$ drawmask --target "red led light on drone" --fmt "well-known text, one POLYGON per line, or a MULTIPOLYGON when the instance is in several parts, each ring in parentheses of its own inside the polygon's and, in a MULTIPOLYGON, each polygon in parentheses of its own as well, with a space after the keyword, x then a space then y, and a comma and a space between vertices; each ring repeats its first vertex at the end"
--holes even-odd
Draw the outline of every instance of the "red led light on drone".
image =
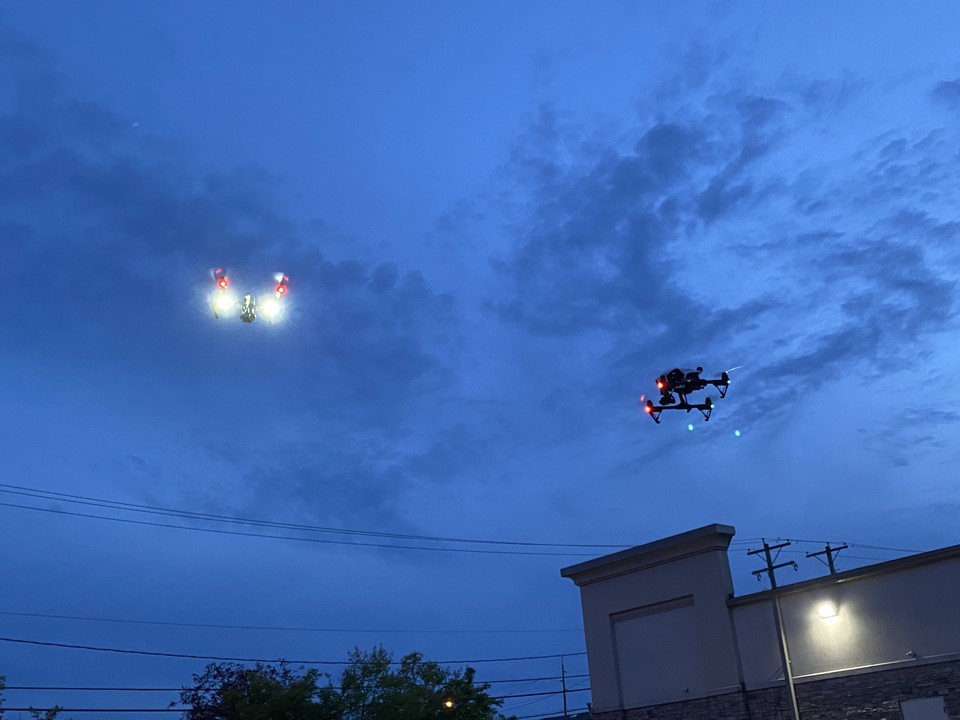
POLYGON ((652 406, 648 405, 646 405, 644 409, 647 414, 652 413, 653 409, 652 406))
POLYGON ((276 292, 278 295, 282 295, 285 293, 286 287, 282 284, 278 284, 276 287, 276 292))
POLYGON ((226 277, 221 277, 218 281, 218 286, 222 289, 226 289, 228 286, 228 281, 226 277))

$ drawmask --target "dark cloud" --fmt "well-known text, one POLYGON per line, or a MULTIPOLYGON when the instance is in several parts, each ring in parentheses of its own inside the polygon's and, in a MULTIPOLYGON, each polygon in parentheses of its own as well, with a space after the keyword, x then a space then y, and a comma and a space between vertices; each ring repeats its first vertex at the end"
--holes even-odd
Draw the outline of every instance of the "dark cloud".
POLYGON ((864 92, 868 85, 865 79, 847 74, 838 79, 828 79, 820 78, 812 80, 797 80, 795 92, 803 103, 815 116, 820 117, 828 121, 835 117, 836 111, 845 109, 864 92))
MULTIPOLYGON (((855 161, 828 172, 816 167, 794 173, 794 144, 809 141, 810 126, 827 128, 867 86, 850 76, 836 81, 790 81, 761 93, 753 84, 712 92, 716 79, 701 83, 702 107, 663 111, 651 125, 640 121, 630 150, 586 140, 589 131, 559 124, 557 112, 542 114, 526 138, 537 138, 512 154, 528 187, 525 220, 513 222, 513 248, 494 259, 508 290, 490 306, 502 321, 540 337, 584 342, 605 364, 593 386, 612 399, 641 373, 653 374, 672 364, 717 364, 718 369, 750 359, 751 404, 738 411, 743 420, 785 411, 801 390, 841 378, 874 379, 922 356, 926 339, 950 326, 956 301, 956 277, 944 272, 943 258, 958 230, 954 220, 939 218, 929 209, 957 186, 957 174, 944 133, 934 129, 912 136, 890 132, 850 155, 855 161), (751 214, 776 223, 793 222, 796 232, 770 240, 763 228, 746 242, 718 243, 751 222, 751 214), (710 287, 688 281, 688 274, 703 279, 713 258, 729 273, 710 287), (783 218, 783 207, 802 210, 796 217, 783 218), (724 298, 723 287, 734 287, 735 302, 724 298)), ((668 109, 667 92, 654 93, 668 109)))
POLYGON ((933 98, 954 107, 960 106, 960 79, 938 82, 931 91, 933 98))
POLYGON ((0 302, 21 305, 21 312, 0 314, 5 350, 44 364, 65 383, 102 383, 106 394, 142 396, 141 412, 161 435, 180 427, 177 451, 160 458, 145 452, 111 467, 123 494, 134 492, 156 504, 224 509, 224 498, 234 498, 248 515, 299 515, 335 522, 411 527, 399 507, 426 474, 447 472, 443 457, 454 457, 449 445, 424 450, 424 423, 404 420, 412 405, 453 382, 459 341, 459 312, 452 295, 435 290, 420 271, 384 259, 351 259, 348 245, 321 221, 302 225, 283 207, 281 182, 254 167, 202 172, 170 141, 138 134, 129 121, 104 106, 75 99, 50 70, 42 52, 0 28, 0 84, 18 88, 0 107, 0 264, 5 270, 0 302), (270 287, 274 271, 290 275, 290 317, 282 327, 214 321, 209 312, 210 267, 228 267, 236 286, 270 287), (276 501, 242 504, 258 488, 276 501), (323 250, 327 236, 342 256, 335 258, 323 250), (168 397, 176 402, 172 411, 160 409, 168 397), (306 442, 301 436, 310 434, 325 441, 306 442))
POLYGON ((709 344, 716 325, 709 307, 678 288, 676 266, 681 265, 692 227, 716 220, 756 195, 755 181, 746 174, 751 165, 768 152, 778 118, 785 111, 781 101, 753 95, 744 97, 714 98, 725 114, 722 120, 712 115, 692 120, 680 118, 658 122, 642 131, 630 152, 622 153, 612 148, 576 159, 566 166, 556 145, 561 135, 542 113, 533 134, 549 142, 527 146, 523 166, 540 168, 527 195, 536 201, 511 253, 495 263, 511 283, 511 297, 493 304, 500 317, 542 335, 567 336, 598 330, 621 332, 656 326, 669 317, 677 321, 673 331, 709 344))
POLYGON ((944 450, 952 446, 947 438, 951 428, 955 427, 960 420, 960 413, 952 410, 926 404, 902 408, 896 418, 882 421, 869 428, 861 428, 860 432, 865 436, 864 448, 897 467, 907 467, 929 454, 944 450))
POLYGON ((331 259, 321 249, 322 237, 306 236, 282 206, 279 181, 252 167, 210 172, 198 170, 166 141, 138 134, 129 121, 101 105, 71 98, 70 91, 56 80, 42 52, 7 29, 0 32, 3 76, 17 90, 0 109, 0 227, 5 228, 0 257, 8 276, 0 296, 9 304, 27 287, 40 286, 26 313, 4 314, 0 323, 7 337, 45 354, 69 349, 75 362, 122 362, 202 377, 223 360, 205 351, 214 336, 225 355, 249 355, 250 368, 237 363, 236 374, 244 382, 277 355, 260 328, 214 327, 204 306, 208 268, 222 264, 242 278, 269 286, 271 273, 282 269, 292 276, 290 299, 297 314, 282 343, 287 355, 280 363, 285 371, 298 370, 307 384, 298 388, 281 374, 268 380, 277 393, 307 401, 366 402, 377 396, 382 407, 429 388, 432 373, 442 373, 457 319, 453 299, 430 288, 421 273, 391 264, 331 259))
POLYGON ((415 437, 407 444, 397 444, 389 438, 358 434, 346 429, 331 429, 326 438, 284 444, 281 456, 260 456, 253 460, 234 502, 239 513, 281 517, 289 514, 291 507, 295 507, 298 515, 311 521, 336 527, 364 527, 403 533, 417 533, 418 524, 411 510, 428 498, 441 498, 457 507, 461 506, 464 489, 480 479, 490 482, 483 469, 493 439, 491 431, 482 432, 461 422, 431 431, 431 436, 418 446, 415 437))

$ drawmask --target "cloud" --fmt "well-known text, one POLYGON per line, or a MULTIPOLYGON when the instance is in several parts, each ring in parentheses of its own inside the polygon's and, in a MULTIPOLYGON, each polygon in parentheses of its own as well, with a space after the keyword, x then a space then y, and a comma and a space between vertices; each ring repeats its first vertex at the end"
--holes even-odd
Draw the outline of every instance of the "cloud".
POLYGON ((945 103, 950 106, 957 107, 960 103, 960 78, 955 80, 941 81, 935 84, 931 92, 934 99, 945 103))
POLYGON ((685 244, 693 242, 689 234, 697 224, 713 222, 756 198, 760 184, 747 174, 750 167, 768 152, 770 138, 776 134, 785 105, 777 100, 753 95, 735 98, 729 95, 714 99, 724 116, 666 119, 641 130, 632 148, 623 153, 612 147, 587 153, 564 166, 564 153, 551 145, 560 134, 542 114, 533 133, 551 142, 527 147, 534 156, 521 159, 524 166, 541 168, 526 196, 535 199, 525 226, 519 227, 513 249, 496 260, 496 267, 509 281, 509 297, 491 304, 503 321, 520 324, 533 333, 546 336, 571 336, 601 330, 619 333, 659 327, 678 320, 671 330, 679 349, 708 343, 722 330, 713 312, 735 311, 731 319, 737 318, 736 307, 714 309, 680 287, 685 244))
MULTIPOLYGON (((412 406, 454 381, 460 341, 460 308, 452 295, 433 288, 420 270, 387 259, 359 260, 344 252, 343 241, 321 222, 302 223, 283 208, 281 181, 254 167, 202 171, 172 140, 139 133, 128 120, 104 105, 75 99, 39 48, 7 29, 0 27, 0 86, 17 89, 0 101, 0 259, 8 279, 0 288, 0 303, 18 310, 0 314, 5 351, 42 364, 65 385, 101 382, 105 395, 141 397, 140 410, 159 439, 176 437, 177 449, 162 456, 149 453, 116 470, 124 492, 135 491, 168 504, 173 493, 201 506, 222 507, 224 496, 246 497, 250 478, 298 510, 323 507, 322 517, 349 520, 351 507, 369 523, 399 523, 398 501, 416 483, 411 474, 392 467, 393 456, 410 466, 429 447, 427 423, 410 416, 412 406), (271 287, 273 271, 286 271, 290 277, 288 324, 278 327, 214 321, 207 306, 211 266, 230 269, 236 287, 271 287), (328 236, 341 257, 324 251, 328 236), (330 440, 306 442, 310 435, 330 440)), ((421 466, 423 473, 441 472, 442 464, 421 466)), ((106 444, 90 452, 111 453, 106 444)))
POLYGON ((930 339, 952 326, 958 275, 949 271, 958 225, 944 214, 946 198, 955 195, 960 175, 949 151, 955 137, 936 126, 855 139, 842 145, 829 144, 831 123, 842 123, 871 86, 853 77, 812 81, 789 78, 771 87, 743 81, 740 74, 713 73, 700 81, 683 103, 672 103, 676 95, 662 88, 651 93, 651 103, 622 134, 634 140, 611 137, 604 144, 586 125, 578 127, 556 109, 543 110, 512 155, 521 187, 510 225, 511 243, 493 261, 506 290, 488 305, 501 321, 544 341, 575 343, 593 359, 594 388, 610 399, 642 375, 685 364, 749 365, 751 396, 758 400, 738 410, 743 419, 784 412, 801 387, 815 387, 827 379, 874 377, 920 359, 930 339))
POLYGON ((19 314, 4 313, 0 323, 7 335, 35 348, 60 349, 69 344, 78 358, 177 369, 202 376, 221 360, 202 349, 214 341, 227 354, 248 353, 251 367, 237 362, 234 371, 243 381, 257 374, 253 365, 267 362, 278 346, 266 341, 260 328, 215 328, 203 303, 209 267, 222 264, 247 281, 269 286, 271 273, 283 269, 292 276, 290 300, 296 312, 295 322, 283 338, 285 369, 304 373, 315 388, 330 379, 320 396, 358 403, 382 396, 388 404, 429 387, 432 373, 443 373, 458 320, 453 297, 431 288, 417 269, 400 269, 396 264, 331 258, 322 251, 323 237, 306 235, 278 201, 280 182, 253 167, 203 173, 168 140, 138 134, 128 121, 102 105, 72 98, 70 89, 57 80, 41 50, 5 28, 0 33, 3 75, 17 91, 0 110, 0 221, 5 237, 0 256, 12 279, 0 291, 7 305, 32 287, 31 300, 19 314))

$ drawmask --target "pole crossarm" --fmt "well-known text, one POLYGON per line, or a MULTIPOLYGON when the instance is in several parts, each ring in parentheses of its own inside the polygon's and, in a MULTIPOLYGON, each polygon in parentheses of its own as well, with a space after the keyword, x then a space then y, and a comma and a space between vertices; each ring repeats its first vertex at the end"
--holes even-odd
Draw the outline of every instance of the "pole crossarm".
POLYGON ((829 569, 831 575, 836 574, 836 570, 834 560, 835 557, 841 550, 848 549, 848 545, 844 544, 839 547, 832 547, 830 543, 827 543, 824 550, 805 554, 807 558, 815 558, 822 563, 826 564, 829 569), (826 555, 828 560, 825 563, 819 556, 826 555))

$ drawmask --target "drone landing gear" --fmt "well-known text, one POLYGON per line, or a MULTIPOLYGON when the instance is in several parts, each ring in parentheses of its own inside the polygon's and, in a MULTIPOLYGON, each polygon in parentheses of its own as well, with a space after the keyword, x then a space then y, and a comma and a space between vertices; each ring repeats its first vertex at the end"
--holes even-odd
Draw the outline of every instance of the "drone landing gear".
MULTIPOLYGON (((691 406, 691 408, 695 408, 699 410, 703 416, 705 422, 709 421, 714 405, 712 399, 707 398, 706 402, 702 404, 698 405, 691 406)), ((723 397, 722 393, 720 397, 723 397)))
POLYGON ((712 398, 706 398, 705 402, 697 404, 692 404, 687 401, 685 397, 681 395, 681 403, 674 405, 656 405, 650 400, 647 401, 644 407, 645 412, 653 419, 655 423, 660 424, 660 415, 665 410, 683 410, 689 413, 693 410, 697 410, 703 415, 705 422, 709 420, 715 406, 712 398))
POLYGON ((662 406, 655 406, 652 400, 648 400, 644 408, 646 413, 653 419, 655 423, 660 424, 660 415, 665 408, 662 406))
POLYGON ((720 398, 724 398, 729 387, 729 378, 728 373, 725 371, 721 373, 720 382, 714 383, 718 390, 720 398))

